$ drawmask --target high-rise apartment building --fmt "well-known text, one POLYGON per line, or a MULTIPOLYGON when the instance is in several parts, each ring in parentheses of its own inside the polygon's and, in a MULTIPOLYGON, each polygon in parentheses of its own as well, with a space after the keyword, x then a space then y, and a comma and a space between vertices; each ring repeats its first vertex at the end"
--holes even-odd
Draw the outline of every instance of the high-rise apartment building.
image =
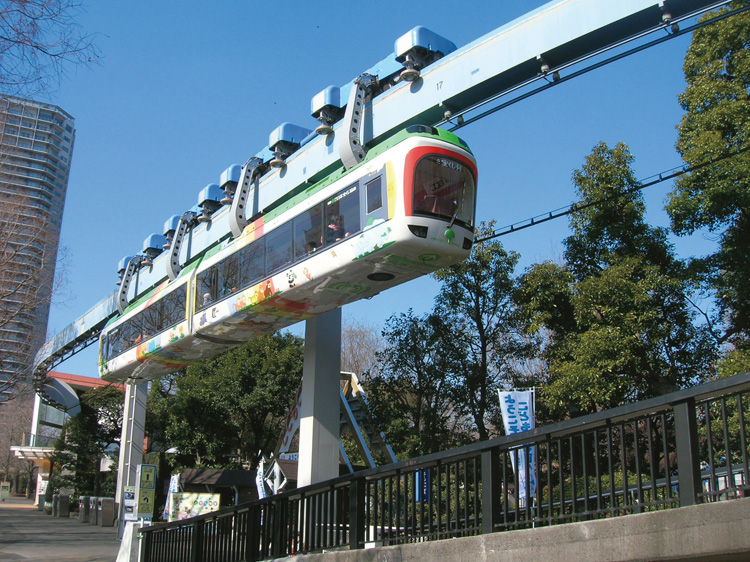
POLYGON ((31 360, 45 340, 50 301, 52 293, 59 238, 75 135, 74 119, 59 107, 14 97, 0 96, 0 403, 20 383, 29 380, 31 360))

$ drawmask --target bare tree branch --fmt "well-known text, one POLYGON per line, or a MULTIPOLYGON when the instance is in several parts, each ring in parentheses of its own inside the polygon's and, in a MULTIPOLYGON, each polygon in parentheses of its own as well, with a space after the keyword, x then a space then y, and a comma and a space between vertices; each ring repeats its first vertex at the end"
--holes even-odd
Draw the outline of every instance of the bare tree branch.
POLYGON ((26 97, 57 87, 69 64, 90 64, 99 61, 99 52, 93 42, 95 35, 85 33, 77 19, 84 11, 82 4, 75 0, 6 0, 0 4, 0 92, 5 94, 26 97))

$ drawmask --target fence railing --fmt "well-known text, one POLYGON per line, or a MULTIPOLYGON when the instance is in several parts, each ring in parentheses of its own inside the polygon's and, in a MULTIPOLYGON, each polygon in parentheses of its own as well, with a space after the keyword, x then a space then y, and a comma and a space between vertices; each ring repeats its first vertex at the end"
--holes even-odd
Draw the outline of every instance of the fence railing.
POLYGON ((750 374, 743 374, 672 394, 521 433, 360 472, 224 510, 178 522, 157 524, 142 529, 144 562, 221 562, 263 560, 304 552, 412 543, 641 513, 740 497, 750 492, 748 419, 750 404, 750 374))

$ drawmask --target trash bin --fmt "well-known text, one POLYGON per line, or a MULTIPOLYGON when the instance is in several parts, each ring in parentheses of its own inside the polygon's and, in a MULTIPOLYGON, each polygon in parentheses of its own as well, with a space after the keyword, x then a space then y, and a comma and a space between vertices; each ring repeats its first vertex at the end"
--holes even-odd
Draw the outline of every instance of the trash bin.
POLYGON ((89 504, 90 496, 79 496, 79 507, 78 516, 79 522, 84 523, 89 523, 89 504))
POLYGON ((97 517, 99 526, 106 527, 110 527, 114 525, 115 515, 115 503, 114 498, 109 498, 103 497, 98 499, 98 513, 97 517))
POLYGON ((57 517, 68 518, 70 514, 70 496, 61 494, 58 498, 58 502, 57 517))
POLYGON ((44 510, 45 502, 45 495, 41 493, 38 497, 38 508, 39 512, 44 510))
POLYGON ((59 513, 59 494, 53 494, 52 499, 52 515, 53 517, 57 517, 59 513))
POLYGON ((89 499, 89 518, 88 523, 91 525, 98 525, 98 497, 92 496, 89 499))

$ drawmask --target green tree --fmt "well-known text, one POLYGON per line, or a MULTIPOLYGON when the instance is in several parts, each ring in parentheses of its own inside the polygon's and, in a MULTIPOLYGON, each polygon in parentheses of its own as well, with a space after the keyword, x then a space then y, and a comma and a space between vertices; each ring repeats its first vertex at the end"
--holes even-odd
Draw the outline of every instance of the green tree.
POLYGON ((116 386, 111 385, 93 389, 85 393, 80 399, 81 411, 77 416, 69 418, 64 425, 51 458, 53 469, 49 491, 72 487, 77 495, 113 496, 115 492, 116 472, 112 471, 104 473, 100 472, 100 461, 105 455, 117 457, 121 433, 124 399, 124 392, 116 386))
MULTIPOLYGON (((476 243, 469 259, 435 273, 434 277, 442 283, 436 299, 434 317, 439 320, 437 333, 441 351, 449 362, 448 368, 456 390, 452 397, 457 412, 473 421, 473 430, 481 441, 496 436, 499 425, 499 405, 497 391, 506 384, 513 384, 517 378, 519 364, 528 356, 529 342, 523 335, 511 300, 515 284, 514 270, 520 257, 516 252, 506 252, 498 241, 476 243)), ((491 233, 493 224, 479 226, 476 235, 479 239, 491 233)))
POLYGON ((219 468, 235 467, 237 462, 255 462, 258 451, 270 454, 277 440, 282 422, 293 400, 302 377, 303 343, 300 338, 287 334, 278 333, 258 338, 218 356, 188 367, 186 371, 163 380, 152 389, 147 418, 149 431, 154 437, 179 451, 175 464, 188 467, 219 468))
POLYGON ((468 438, 461 420, 457 417, 452 399, 456 395, 455 380, 449 375, 449 360, 442 347, 440 335, 443 327, 440 317, 429 314, 417 318, 410 309, 408 312, 390 316, 382 333, 386 342, 384 349, 377 354, 379 362, 379 373, 368 380, 367 387, 368 396, 374 415, 392 446, 397 457, 403 459, 439 451, 464 443, 468 438))
POLYGON ((717 298, 716 334, 720 342, 729 341, 740 347, 750 347, 750 211, 750 102, 748 92, 750 85, 750 12, 744 12, 696 31, 685 59, 684 70, 687 86, 678 99, 685 113, 680 124, 677 148, 687 164, 696 165, 742 151, 734 156, 695 170, 679 179, 669 198, 667 209, 672 221, 672 229, 679 235, 689 235, 703 228, 715 233, 719 242, 718 250, 710 255, 693 259, 691 270, 717 298))
POLYGON ((573 233, 565 242, 565 266, 548 263, 533 266, 523 276, 516 297, 530 332, 540 335, 546 343, 543 353, 547 363, 548 386, 542 391, 542 402, 553 419, 591 412, 658 395, 696 382, 706 375, 715 356, 714 342, 694 324, 695 311, 690 302, 690 287, 683 277, 683 268, 667 239, 667 231, 649 226, 644 219, 645 207, 631 168, 633 157, 622 143, 611 149, 601 142, 587 158, 582 169, 574 172, 573 178, 581 204, 570 220, 573 233))

